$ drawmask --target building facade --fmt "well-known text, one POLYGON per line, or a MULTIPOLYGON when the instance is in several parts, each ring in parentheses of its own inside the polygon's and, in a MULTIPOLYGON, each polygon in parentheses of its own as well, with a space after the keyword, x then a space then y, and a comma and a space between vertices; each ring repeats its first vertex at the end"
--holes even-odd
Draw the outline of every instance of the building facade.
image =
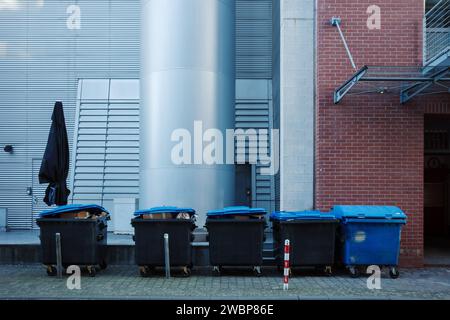
MULTIPOLYGON (((335 105, 331 93, 354 72, 336 28, 329 24, 330 17, 338 16, 349 47, 357 66, 382 66, 388 68, 395 66, 408 68, 423 66, 427 28, 423 23, 425 9, 423 1, 378 1, 381 21, 379 28, 368 28, 368 9, 373 3, 369 1, 330 1, 318 1, 317 16, 318 36, 317 47, 318 57, 316 109, 316 207, 325 211, 337 203, 352 204, 387 204, 399 206, 408 214, 408 222, 403 231, 401 258, 402 264, 417 266, 423 265, 425 236, 431 239, 435 236, 448 237, 449 213, 445 203, 447 199, 445 178, 438 183, 431 181, 433 173, 427 172, 425 159, 429 157, 424 147, 425 124, 428 114, 446 114, 450 101, 449 93, 440 93, 418 96, 404 104, 400 103, 399 95, 381 91, 372 93, 348 96, 335 105), (424 209, 424 190, 430 198, 441 197, 440 204, 431 204, 435 211, 424 209), (427 223, 446 226, 439 232, 423 229, 427 223)), ((437 16, 430 18, 436 20, 448 14, 448 3, 441 2, 437 16)), ((448 152, 442 149, 438 151, 446 159, 448 152)), ((439 2, 435 1, 426 7, 430 9, 439 2)), ((442 41, 448 41, 448 28, 442 41)), ((394 82, 394 86, 402 86, 403 82, 394 82)))
MULTIPOLYGON (((235 202, 275 210, 328 210, 337 204, 379 204, 400 206, 409 217, 402 236, 401 260, 403 265, 422 266, 427 244, 449 237, 449 146, 450 121, 446 118, 450 111, 448 89, 432 90, 428 87, 417 93, 415 89, 431 82, 416 72, 425 65, 433 69, 448 66, 449 25, 445 23, 450 9, 450 1, 401 0, 397 1, 307 0, 235 0, 236 17, 235 36, 236 75, 235 128, 279 130, 279 171, 274 175, 261 174, 264 165, 246 163, 235 166, 235 202), (362 81, 350 78, 365 66, 378 66, 377 80, 356 92, 362 81), (337 91, 342 101, 333 100, 333 94, 349 77, 348 90, 337 91), (343 37, 329 21, 338 16, 343 37), (353 69, 345 44, 355 64, 353 69)), ((46 142, 54 100, 63 100, 71 151, 70 199, 74 202, 96 202, 113 211, 114 198, 139 198, 140 49, 141 4, 139 0, 44 0, 0 1, 0 120, 0 143, 13 146, 13 152, 0 152, 0 208, 8 209, 8 226, 12 229, 34 229, 34 219, 45 206, 42 201, 45 186, 38 184, 37 177, 46 142)), ((362 80, 374 79, 374 68, 369 67, 362 80)), ((245 147, 234 152, 248 156, 252 151, 245 147)))

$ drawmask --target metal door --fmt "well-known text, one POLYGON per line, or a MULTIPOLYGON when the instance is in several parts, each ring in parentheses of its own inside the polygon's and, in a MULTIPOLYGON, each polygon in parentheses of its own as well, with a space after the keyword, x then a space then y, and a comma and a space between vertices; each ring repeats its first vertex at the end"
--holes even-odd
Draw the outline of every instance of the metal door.
POLYGON ((36 224, 36 220, 39 216, 39 213, 44 210, 51 208, 46 205, 44 201, 43 201, 48 184, 39 184, 39 172, 42 160, 43 159, 32 159, 32 187, 31 191, 32 203, 32 213, 31 217, 32 221, 32 229, 38 229, 38 226, 36 224))

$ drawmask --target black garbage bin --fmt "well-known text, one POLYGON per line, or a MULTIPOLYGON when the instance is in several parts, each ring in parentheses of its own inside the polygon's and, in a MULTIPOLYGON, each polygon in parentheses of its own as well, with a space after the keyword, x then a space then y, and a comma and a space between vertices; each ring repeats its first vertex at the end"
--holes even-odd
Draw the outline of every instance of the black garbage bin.
POLYGON ((213 266, 213 274, 220 275, 223 267, 251 266, 257 276, 261 276, 261 266, 263 262, 263 253, 264 231, 266 224, 264 217, 267 210, 260 208, 241 207, 230 207, 219 210, 209 211, 207 216, 206 227, 208 231, 210 264, 213 266))
POLYGON ((135 260, 139 268, 140 275, 144 277, 151 275, 156 267, 165 267, 164 234, 168 233, 169 239, 169 257, 170 267, 182 267, 184 276, 188 276, 191 274, 192 262, 192 248, 191 244, 194 237, 192 232, 196 228, 194 216, 195 210, 191 208, 165 207, 156 207, 151 209, 136 211, 135 216, 131 223, 135 230, 134 240, 135 242, 135 260))
POLYGON ((278 268, 283 267, 284 255, 284 243, 286 239, 290 241, 290 268, 303 267, 313 267, 320 268, 328 275, 332 275, 332 266, 334 262, 336 233, 338 221, 333 214, 328 214, 317 211, 301 211, 299 212, 276 212, 272 213, 270 218, 272 222, 274 242, 276 255, 276 260, 278 268))
POLYGON ((86 266, 90 276, 96 276, 96 265, 105 270, 107 266, 107 222, 110 218, 108 211, 103 207, 96 205, 66 205, 55 209, 42 212, 36 222, 40 229, 40 237, 42 257, 43 264, 47 266, 47 274, 51 276, 56 275, 56 234, 59 233, 61 238, 61 256, 62 264, 65 268, 71 265, 86 266))

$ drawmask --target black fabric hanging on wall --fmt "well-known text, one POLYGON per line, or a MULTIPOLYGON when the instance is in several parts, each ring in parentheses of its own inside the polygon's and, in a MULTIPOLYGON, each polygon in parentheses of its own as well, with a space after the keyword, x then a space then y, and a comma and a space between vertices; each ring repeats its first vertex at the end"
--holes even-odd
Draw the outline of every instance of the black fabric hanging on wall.
POLYGON ((57 205, 66 205, 70 191, 67 187, 66 182, 69 170, 69 148, 65 121, 62 102, 56 102, 54 106, 52 117, 52 123, 49 134, 46 148, 41 165, 39 173, 39 184, 49 183, 45 193, 44 202, 49 206, 56 204, 57 205))

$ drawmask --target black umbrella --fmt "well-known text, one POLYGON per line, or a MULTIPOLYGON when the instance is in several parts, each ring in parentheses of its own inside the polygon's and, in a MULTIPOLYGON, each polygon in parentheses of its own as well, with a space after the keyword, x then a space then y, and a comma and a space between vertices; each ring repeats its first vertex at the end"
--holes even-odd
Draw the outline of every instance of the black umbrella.
POLYGON ((54 106, 52 117, 52 124, 50 130, 46 148, 39 172, 39 184, 48 183, 49 184, 46 190, 44 201, 47 205, 66 205, 70 191, 67 187, 66 180, 68 176, 69 166, 69 148, 62 102, 56 102, 54 106))

